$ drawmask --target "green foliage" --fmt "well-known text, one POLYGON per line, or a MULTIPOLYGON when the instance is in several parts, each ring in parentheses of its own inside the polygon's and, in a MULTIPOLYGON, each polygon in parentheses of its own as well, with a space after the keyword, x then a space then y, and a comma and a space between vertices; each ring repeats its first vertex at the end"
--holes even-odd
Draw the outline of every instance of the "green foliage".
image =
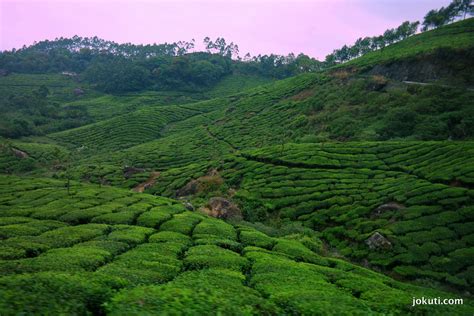
MULTIPOLYGON (((413 297, 450 297, 454 294, 401 283, 379 273, 356 266, 349 262, 322 256, 323 248, 315 232, 301 226, 282 223, 281 231, 254 224, 235 226, 220 220, 184 210, 183 206, 175 201, 145 194, 133 194, 127 190, 76 183, 76 191, 72 194, 54 189, 62 182, 49 179, 0 176, 0 228, 19 227, 31 235, 5 236, 0 242, 0 293, 5 300, 0 301, 0 314, 124 314, 183 313, 191 315, 200 314, 310 314, 326 312, 384 314, 432 313, 435 307, 443 314, 468 314, 474 309, 467 297, 463 305, 452 306, 421 306, 414 310, 410 308, 413 297), (64 222, 40 219, 41 213, 66 215, 81 210, 87 211, 92 208, 112 211, 106 214, 119 214, 125 211, 151 215, 129 225, 89 223, 71 226, 64 222), (252 226, 275 233, 283 233, 285 237, 276 238, 251 228, 252 226), (160 225, 155 225, 158 213, 167 215, 160 225), (63 208, 71 203, 75 206, 70 210, 63 208)), ((457 245, 428 241, 416 246, 408 246, 411 263, 399 255, 394 258, 404 263, 396 266, 394 271, 407 278, 427 277, 462 288, 469 286, 472 279, 470 274, 472 250, 459 240, 457 245), (414 266, 421 256, 428 256, 429 262, 437 271, 422 270, 414 266)), ((456 226, 463 217, 472 215, 468 206, 458 212, 442 211, 444 207, 406 208, 407 221, 418 219, 428 222, 435 213, 442 224, 472 234, 467 227, 456 226)), ((467 192, 459 189, 448 189, 442 198, 456 197, 467 192)), ((358 237, 354 232, 332 229, 336 235, 358 237)), ((288 175, 281 170, 271 170, 273 176, 288 175)), ((455 241, 455 234, 441 241, 455 241)), ((436 237, 443 235, 439 231, 434 231, 436 237)), ((94 221, 102 216, 87 219, 94 221)), ((381 259, 368 257, 375 262, 381 259)), ((338 245, 345 247, 343 240, 338 245)))
POLYGON ((15 275, 0 278, 0 291, 2 299, 0 302, 0 309, 3 315, 28 314, 44 315, 53 313, 57 315, 99 313, 103 312, 102 303, 111 297, 115 289, 123 286, 123 282, 118 279, 96 275, 91 273, 75 274, 57 273, 43 272, 45 273, 15 275))
POLYGON ((384 64, 405 58, 409 58, 426 53, 430 53, 440 48, 451 48, 459 50, 464 49, 469 49, 472 45, 472 36, 470 31, 473 25, 473 19, 466 20, 457 22, 437 29, 412 36, 404 40, 389 46, 383 49, 368 53, 359 58, 350 61, 343 66, 349 66, 366 67, 378 64, 384 64))
POLYGON ((212 245, 200 245, 198 246, 192 247, 187 251, 184 259, 184 263, 187 268, 195 270, 209 268, 218 268, 241 271, 247 263, 246 259, 241 257, 238 253, 212 245))
MULTIPOLYGON (((85 108, 81 107, 77 107, 73 109, 68 107, 62 107, 56 102, 47 97, 46 86, 42 85, 29 91, 18 90, 12 89, 13 90, 6 89, 0 98, 0 109, 3 114, 0 120, 0 137, 19 138, 23 136, 40 135, 79 126, 91 122, 91 120, 85 108)), ((18 85, 17 80, 21 82, 19 85, 30 85, 29 80, 34 78, 20 76, 16 76, 12 78, 0 78, 0 91, 8 87, 18 85)), ((52 76, 52 80, 57 80, 57 76, 52 76)), ((73 88, 69 88, 71 96, 73 88)), ((46 80, 50 79, 46 76, 46 80)))
POLYGON ((108 307, 108 311, 112 315, 135 314, 154 314, 158 313, 173 314, 178 312, 183 315, 218 315, 222 314, 229 315, 273 314, 278 312, 278 308, 264 299, 254 290, 241 284, 245 276, 237 272, 226 270, 211 269, 199 271, 185 272, 176 279, 166 285, 141 287, 123 291, 116 295, 108 307))
POLYGON ((260 232, 256 230, 246 228, 242 228, 239 233, 240 241, 246 246, 253 246, 262 248, 271 249, 273 246, 275 242, 274 240, 265 234, 260 232))
POLYGON ((133 91, 142 90, 148 86, 150 82, 150 74, 146 68, 135 65, 130 61, 120 60, 112 60, 105 62, 92 64, 84 71, 83 76, 85 80, 95 85, 98 90, 108 93, 133 91))
MULTIPOLYGON (((24 134, 39 133, 37 117, 48 117, 44 131, 49 130, 51 122, 59 122, 55 133, 19 141, 5 140, 0 150, 0 171, 22 175, 0 175, 0 274, 0 294, 9 298, 9 302, 0 302, 0 314, 203 314, 472 314, 473 306, 467 297, 463 306, 411 306, 413 297, 454 297, 474 286, 472 258, 473 254, 474 149, 472 141, 472 92, 463 85, 471 80, 465 69, 470 69, 470 19, 415 36, 372 53, 350 51, 365 55, 331 71, 306 74, 271 83, 269 77, 280 78, 301 72, 314 72, 322 65, 306 56, 262 56, 242 62, 229 59, 237 48, 221 39, 208 43, 208 49, 219 53, 184 54, 187 44, 143 47, 116 45, 114 56, 96 52, 105 43, 90 39, 57 40, 54 45, 84 45, 93 51, 76 52, 65 47, 66 64, 74 65, 76 58, 90 56, 77 70, 101 90, 114 91, 151 89, 160 90, 114 95, 96 95, 87 84, 85 96, 68 97, 63 93, 78 83, 66 80, 63 89, 35 83, 41 77, 14 75, 0 82, 35 81, 34 104, 27 100, 28 89, 14 88, 26 94, 1 101, 11 110, 15 101, 23 109, 4 122, 17 124, 24 134), (461 78, 445 86, 401 83, 391 71, 403 65, 420 66, 442 60, 436 67, 453 69, 440 80, 449 80, 451 74, 461 78), (227 222, 185 209, 183 194, 197 209, 215 195, 230 199, 239 205, 246 221, 227 222), (62 117, 54 117, 50 107, 57 103, 69 112, 84 110, 95 123, 63 131, 62 117), (377 232, 388 241, 381 248, 367 242, 377 232), (388 76, 366 75, 374 65, 388 76), (37 306, 26 306, 27 299, 38 300, 37 306), (351 261, 373 268, 377 272, 354 265, 351 261), (243 91, 268 80, 269 84, 243 91), (157 196, 180 197, 180 201, 157 196), (39 176, 68 179, 56 180, 39 176)), ((38 47, 50 48, 50 43, 41 43, 16 53, 0 54, 0 64, 17 59, 19 69, 27 56, 35 60, 38 47)), ((410 33, 411 24, 386 33, 387 38, 410 33)), ((34 69, 55 69, 56 60, 34 69)), ((357 46, 362 49, 368 42, 361 38, 357 46)), ((43 80, 62 81, 51 75, 43 80)))
POLYGON ((180 214, 175 215, 172 219, 164 223, 160 227, 160 231, 171 231, 183 234, 188 235, 192 232, 194 228, 203 218, 203 216, 193 213, 189 212, 185 212, 180 214))

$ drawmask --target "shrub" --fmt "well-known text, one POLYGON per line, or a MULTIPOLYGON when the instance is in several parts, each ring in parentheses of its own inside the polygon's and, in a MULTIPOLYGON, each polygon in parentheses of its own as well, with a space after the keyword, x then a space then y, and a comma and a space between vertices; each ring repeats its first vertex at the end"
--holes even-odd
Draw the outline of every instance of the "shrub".
POLYGON ((220 268, 240 271, 243 267, 247 265, 247 260, 231 250, 224 249, 214 245, 199 245, 189 249, 185 254, 184 263, 187 268, 195 270, 207 268, 220 268))
POLYGON ((50 231, 44 233, 39 236, 34 240, 43 243, 51 247, 64 247, 73 245, 73 244, 85 241, 104 235, 108 230, 109 226, 102 224, 87 224, 83 225, 64 227, 60 228, 50 231))
POLYGON ((212 269, 206 270, 185 272, 167 285, 139 287, 122 291, 113 298, 107 309, 111 315, 136 314, 173 314, 177 313, 185 315, 241 315, 264 314, 277 314, 279 310, 275 305, 261 297, 256 291, 242 284, 244 276, 239 273, 226 270, 219 270, 212 269))
POLYGON ((17 275, 4 277, 0 278, 0 311, 5 315, 29 314, 34 315, 48 315, 53 313, 57 315, 86 314, 99 314, 103 313, 102 304, 110 298, 115 290, 123 286, 124 282, 119 279, 91 274, 70 274, 54 272, 41 272, 43 273, 17 275))
POLYGON ((218 237, 222 239, 237 240, 237 234, 233 226, 221 220, 209 218, 203 220, 194 228, 193 233, 193 238, 199 239, 204 235, 212 235, 218 237))
POLYGON ((188 244, 191 242, 191 238, 183 234, 171 231, 164 231, 151 235, 149 238, 149 242, 153 243, 154 242, 176 242, 182 244, 188 244))
POLYGON ((174 215, 172 219, 164 223, 160 227, 160 231, 172 231, 188 235, 192 232, 193 228, 205 217, 194 213, 189 212, 185 212, 180 214, 174 215))
POLYGON ((240 241, 246 246, 254 246, 263 248, 270 249, 272 248, 275 242, 272 238, 267 236, 267 235, 256 230, 251 230, 246 228, 240 230, 240 241))
POLYGON ((138 217, 137 222, 138 225, 149 227, 156 228, 164 222, 172 218, 172 214, 168 211, 160 209, 156 209, 158 210, 153 210, 143 213, 138 217))
POLYGON ((145 242, 148 236, 152 234, 154 230, 150 228, 140 227, 136 226, 122 225, 117 225, 113 227, 113 231, 108 235, 108 239, 122 242, 133 245, 145 242))
POLYGON ((278 239, 276 244, 272 250, 274 251, 283 253, 289 256, 289 257, 298 261, 302 261, 322 265, 328 265, 328 262, 322 257, 314 253, 300 242, 296 240, 278 239))
POLYGON ((133 211, 120 211, 122 212, 113 213, 109 213, 92 218, 91 222, 94 223, 101 223, 114 225, 117 224, 124 224, 129 225, 133 224, 137 214, 133 211))

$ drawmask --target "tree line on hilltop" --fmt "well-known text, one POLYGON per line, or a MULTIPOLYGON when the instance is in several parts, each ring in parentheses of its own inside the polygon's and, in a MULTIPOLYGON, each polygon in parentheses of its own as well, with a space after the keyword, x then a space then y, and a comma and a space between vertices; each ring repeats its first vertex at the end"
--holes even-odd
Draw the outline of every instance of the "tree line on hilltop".
MULTIPOLYGON (((253 56, 246 54, 243 58, 239 56, 239 47, 232 42, 228 43, 223 37, 212 40, 207 36, 203 41, 205 51, 195 51, 195 40, 161 44, 137 45, 129 43, 120 44, 95 37, 90 38, 75 36, 71 38, 61 38, 51 41, 46 40, 15 50, 0 52, 0 69, 4 72, 31 73, 55 73, 63 71, 80 73, 80 78, 106 93, 118 93, 150 89, 155 90, 198 90, 212 86, 226 76, 234 72, 280 79, 301 73, 317 71, 361 56, 369 52, 380 49, 411 36, 417 32, 420 22, 412 22, 406 21, 396 28, 386 30, 382 35, 360 38, 352 45, 345 45, 327 56, 323 62, 304 54, 279 55, 275 54, 253 56)), ((438 10, 432 10, 427 13, 422 24, 422 31, 429 30, 449 23, 460 17, 464 18, 473 14, 472 0, 453 0, 451 4, 438 10)))

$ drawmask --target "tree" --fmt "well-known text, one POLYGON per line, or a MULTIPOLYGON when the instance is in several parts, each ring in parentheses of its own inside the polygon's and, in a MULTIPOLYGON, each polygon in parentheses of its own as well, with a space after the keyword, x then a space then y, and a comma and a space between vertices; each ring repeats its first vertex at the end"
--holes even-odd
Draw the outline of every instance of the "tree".
POLYGON ((387 139, 399 137, 406 137, 412 135, 413 131, 415 127, 418 122, 418 115, 415 111, 405 108, 394 108, 387 113, 385 119, 384 125, 378 132, 383 139, 387 139))
POLYGON ((135 64, 131 61, 122 59, 115 59, 101 63, 95 63, 87 68, 83 75, 84 79, 91 83, 96 84, 97 89, 108 93, 112 93, 134 91, 144 90, 150 83, 150 72, 145 68, 135 64))
POLYGON ((331 66, 335 64, 336 64, 336 58, 334 53, 332 53, 330 54, 325 57, 325 61, 324 62, 326 66, 331 66))
POLYGON ((463 19, 465 19, 467 14, 468 15, 473 15, 474 11, 474 7, 472 3, 472 0, 452 0, 454 1, 450 4, 454 6, 455 15, 458 16, 463 16, 463 19))
POLYGON ((397 41, 405 39, 414 34, 415 34, 418 28, 420 22, 418 21, 412 23, 408 21, 405 21, 395 30, 396 38, 397 41))
POLYGON ((190 76, 192 81, 202 85, 209 86, 219 80, 222 74, 222 69, 208 61, 202 60, 195 63, 191 65, 190 76))
POLYGON ((300 54, 292 61, 295 66, 296 70, 296 73, 300 73, 313 72, 321 69, 321 62, 304 54, 300 54))
POLYGON ((207 52, 212 53, 216 53, 229 58, 236 57, 238 57, 239 51, 238 45, 237 45, 232 42, 231 43, 227 45, 226 40, 223 38, 218 37, 215 41, 213 41, 208 37, 204 37, 203 42, 205 46, 207 52))
POLYGON ((396 30, 392 29, 388 29, 384 32, 383 36, 385 43, 389 44, 389 45, 393 43, 397 40, 397 37, 396 30))
POLYGON ((433 9, 434 10, 430 10, 425 16, 422 24, 423 26, 422 30, 425 31, 435 27, 435 25, 439 22, 436 22, 438 18, 438 11, 433 9))
POLYGON ((380 35, 372 38, 372 44, 371 46, 372 50, 383 49, 386 45, 385 40, 383 36, 384 35, 380 35))

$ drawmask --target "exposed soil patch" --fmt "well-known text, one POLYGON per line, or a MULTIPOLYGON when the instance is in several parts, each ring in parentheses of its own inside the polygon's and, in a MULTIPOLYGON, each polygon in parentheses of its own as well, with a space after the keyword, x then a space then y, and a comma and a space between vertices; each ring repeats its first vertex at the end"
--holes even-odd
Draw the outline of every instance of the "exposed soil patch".
POLYGON ((180 197, 191 196, 204 192, 211 192, 218 189, 222 185, 224 181, 216 169, 210 169, 206 175, 190 181, 183 187, 177 190, 175 194, 176 197, 180 197))
POLYGON ((297 101, 302 101, 314 95, 315 91, 312 89, 307 89, 300 92, 295 95, 292 96, 288 99, 292 100, 297 101))
POLYGON ((150 176, 149 177, 145 182, 141 183, 132 189, 135 192, 140 192, 140 193, 144 192, 144 190, 152 186, 156 183, 156 179, 159 177, 160 173, 161 172, 151 172, 150 176))

